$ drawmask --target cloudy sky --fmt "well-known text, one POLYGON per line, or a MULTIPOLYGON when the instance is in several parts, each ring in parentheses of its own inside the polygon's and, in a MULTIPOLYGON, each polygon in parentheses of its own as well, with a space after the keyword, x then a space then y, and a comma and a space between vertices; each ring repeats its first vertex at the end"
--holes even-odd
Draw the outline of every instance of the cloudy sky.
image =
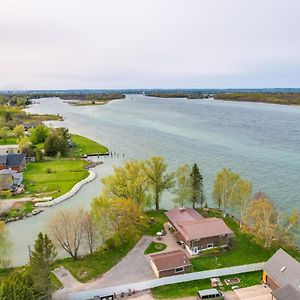
POLYGON ((1 7, 0 28, 0 89, 51 89, 86 88, 198 88, 253 87, 300 87, 300 0, 129 0, 0 0, 1 7))

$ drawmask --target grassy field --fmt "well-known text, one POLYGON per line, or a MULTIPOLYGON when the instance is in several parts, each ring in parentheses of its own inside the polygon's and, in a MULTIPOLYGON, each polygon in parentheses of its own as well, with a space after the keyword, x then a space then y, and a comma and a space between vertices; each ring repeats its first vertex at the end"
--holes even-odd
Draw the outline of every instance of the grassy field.
POLYGON ((38 162, 28 164, 24 173, 24 181, 26 188, 26 195, 40 194, 43 196, 48 196, 57 197, 67 192, 78 182, 87 177, 89 173, 84 168, 87 164, 87 162, 82 160, 67 160, 61 159, 61 160, 38 162))
POLYGON ((1 137, 0 141, 0 145, 12 145, 17 144, 17 139, 13 137, 10 137, 5 140, 7 141, 4 141, 1 137))
POLYGON ((132 242, 121 246, 119 248, 106 250, 105 248, 99 250, 95 252, 91 255, 87 255, 80 259, 76 260, 69 258, 58 260, 54 263, 53 268, 63 266, 68 269, 77 280, 81 282, 87 282, 91 280, 100 276, 109 270, 119 262, 134 246, 136 242, 132 242))
MULTIPOLYGON (((157 299, 170 299, 184 297, 192 296, 196 296, 198 291, 202 289, 207 289, 212 288, 211 286, 210 279, 204 279, 202 280, 198 280, 186 282, 175 284, 167 285, 155 288, 151 290, 153 295, 157 299)), ((258 271, 259 272, 253 272, 241 274, 230 276, 220 277, 226 291, 231 289, 231 286, 226 286, 223 281, 223 280, 227 278, 237 277, 242 281, 237 286, 243 287, 252 286, 258 284, 260 284, 261 280, 262 272, 258 271)))
POLYGON ((77 157, 81 157, 85 154, 99 153, 102 154, 108 152, 108 149, 104 146, 99 144, 94 141, 79 135, 74 135, 74 133, 71 137, 72 141, 73 141, 74 145, 73 149, 71 149, 69 156, 77 157))
POLYGON ((167 245, 163 243, 161 243, 151 242, 147 249, 145 250, 144 254, 149 254, 159 252, 164 250, 165 248, 166 250, 167 245))
POLYGON ((150 210, 152 211, 147 211, 146 214, 147 215, 149 219, 153 218, 153 224, 152 221, 148 228, 144 233, 144 235, 146 235, 155 236, 157 232, 161 231, 163 228, 163 224, 167 222, 168 220, 163 210, 156 211, 154 210, 150 210))

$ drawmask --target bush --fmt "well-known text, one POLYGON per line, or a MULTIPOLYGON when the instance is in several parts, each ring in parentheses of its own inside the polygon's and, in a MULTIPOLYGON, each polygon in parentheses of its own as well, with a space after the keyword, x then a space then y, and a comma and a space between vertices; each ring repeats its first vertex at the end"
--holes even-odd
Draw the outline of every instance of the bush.
POLYGON ((46 171, 48 174, 52 173, 52 169, 51 168, 47 168, 46 171))
POLYGON ((106 240, 106 244, 107 248, 113 250, 111 249, 116 249, 120 247, 121 246, 121 242, 120 242, 119 238, 115 237, 111 237, 113 238, 108 238, 110 239, 106 240))

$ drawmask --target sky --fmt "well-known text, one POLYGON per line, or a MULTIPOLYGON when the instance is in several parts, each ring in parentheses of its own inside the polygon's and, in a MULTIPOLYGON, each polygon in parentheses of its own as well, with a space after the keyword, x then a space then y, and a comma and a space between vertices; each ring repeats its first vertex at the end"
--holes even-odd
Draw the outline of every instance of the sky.
POLYGON ((300 87, 300 0, 294 0, 134 0, 0 0, 0 90, 23 89, 101 89, 126 88, 245 88, 300 87))

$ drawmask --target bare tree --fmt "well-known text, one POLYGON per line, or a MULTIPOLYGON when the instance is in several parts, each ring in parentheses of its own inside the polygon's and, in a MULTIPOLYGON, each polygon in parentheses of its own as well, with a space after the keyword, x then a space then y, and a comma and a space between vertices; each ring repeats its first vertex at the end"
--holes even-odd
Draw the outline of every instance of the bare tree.
POLYGON ((84 239, 85 229, 85 213, 82 208, 74 210, 62 210, 57 213, 50 218, 48 225, 48 229, 51 236, 55 244, 65 250, 69 255, 75 259, 79 258, 78 257, 80 245, 81 245, 84 239))
POLYGON ((83 226, 85 240, 91 254, 93 253, 97 245, 97 241, 100 234, 100 232, 97 232, 97 227, 95 222, 93 218, 90 213, 85 213, 83 226))

